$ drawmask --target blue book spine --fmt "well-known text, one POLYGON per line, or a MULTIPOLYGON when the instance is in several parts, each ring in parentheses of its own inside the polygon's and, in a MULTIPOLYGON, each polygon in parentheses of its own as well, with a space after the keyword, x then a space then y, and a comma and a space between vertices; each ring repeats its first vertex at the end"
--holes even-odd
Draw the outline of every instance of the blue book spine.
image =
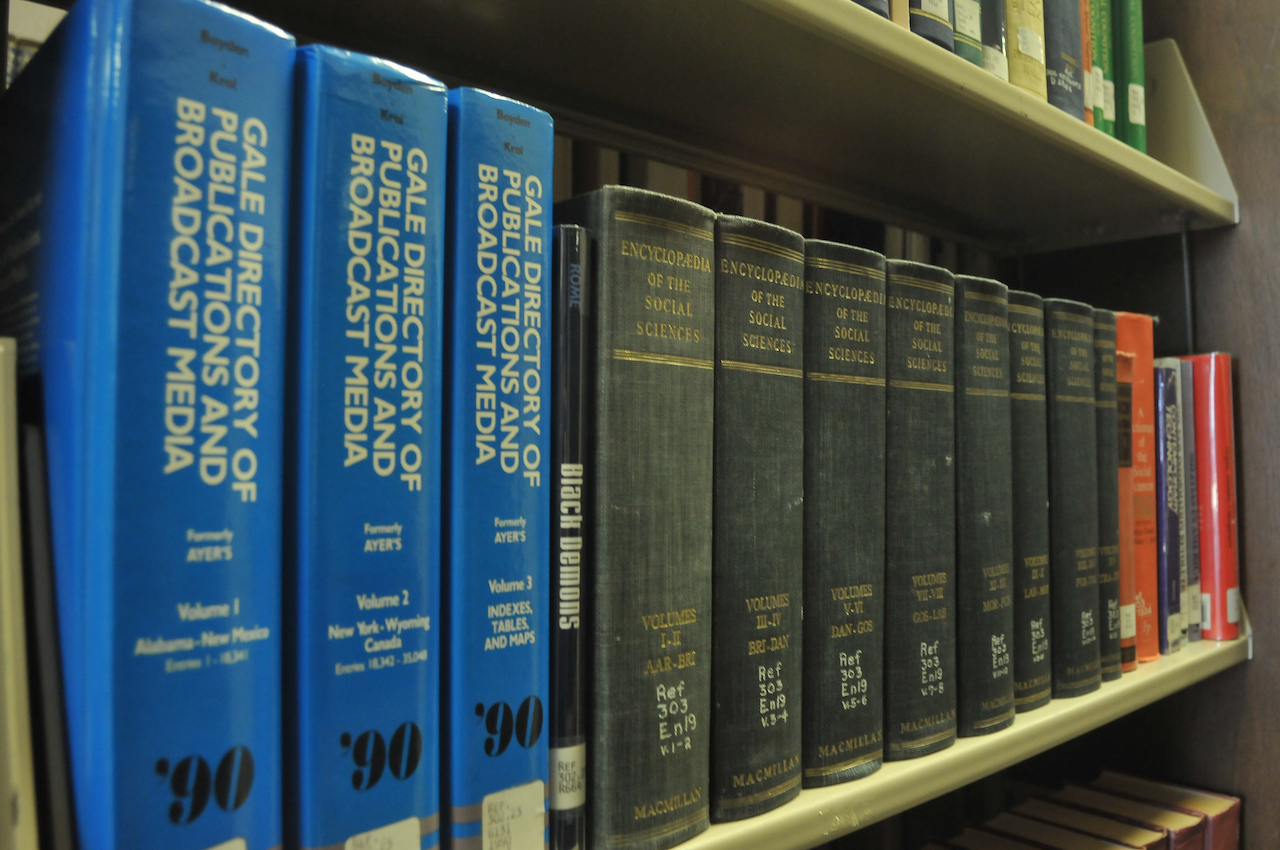
POLYGON ((439 600, 444 218, 447 160, 448 94, 442 83, 393 63, 328 47, 312 46, 297 50, 298 93, 291 310, 290 500, 287 569, 290 606, 290 663, 286 665, 288 846, 306 848, 354 846, 418 850, 439 845, 439 600))
POLYGON ((549 769, 544 713, 548 698, 549 547, 551 331, 551 224, 553 129, 550 115, 526 105, 472 88, 449 92, 449 178, 445 308, 446 317, 445 614, 446 735, 444 744, 445 840, 453 848, 478 848, 495 840, 511 847, 542 847, 545 840, 545 785, 549 769))
POLYGON ((4 101, 2 151, 25 167, 3 179, 5 281, 21 281, 28 386, 41 393, 49 453, 50 504, 77 829, 84 850, 147 848, 265 850, 281 843, 280 674, 280 547, 284 293, 293 38, 225 7, 197 0, 83 0, 4 101))
POLYGON ((1178 651, 1181 645, 1180 609, 1181 593, 1179 490, 1180 486, 1179 445, 1180 414, 1177 397, 1177 368, 1155 367, 1156 424, 1157 566, 1159 645, 1162 655, 1178 651))

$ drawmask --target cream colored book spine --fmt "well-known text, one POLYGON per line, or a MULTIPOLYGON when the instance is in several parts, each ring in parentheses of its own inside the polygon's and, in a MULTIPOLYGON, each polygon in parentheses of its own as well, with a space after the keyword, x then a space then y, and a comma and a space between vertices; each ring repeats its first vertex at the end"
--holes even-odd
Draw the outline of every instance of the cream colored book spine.
POLYGON ((1006 52, 1008 59, 1009 81, 1042 100, 1047 100, 1043 0, 1006 0, 1006 52))
POLYGON ((0 759, 0 794, 0 848, 18 850, 37 850, 38 845, 27 667, 26 635, 24 618, 18 454, 18 423, 16 374, 17 346, 12 338, 0 338, 0 759))

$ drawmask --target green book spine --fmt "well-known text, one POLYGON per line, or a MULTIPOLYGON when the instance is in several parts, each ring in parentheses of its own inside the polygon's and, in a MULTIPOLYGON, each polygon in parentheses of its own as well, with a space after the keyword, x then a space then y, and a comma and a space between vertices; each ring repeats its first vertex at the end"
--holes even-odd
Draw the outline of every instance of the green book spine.
POLYGON ((1110 311, 1093 310, 1094 328, 1097 454, 1097 480, 1099 515, 1098 591, 1099 595, 1099 645, 1102 680, 1109 681, 1121 678, 1121 630, 1119 572, 1120 525, 1119 520, 1119 437, 1117 409, 1116 338, 1116 314, 1110 311))
POLYGON ((1115 136, 1138 150, 1146 153, 1145 81, 1142 0, 1113 0, 1113 24, 1115 112, 1115 136))
POLYGON ((1091 44, 1093 66, 1094 126, 1107 134, 1115 136, 1115 109, 1114 54, 1112 16, 1112 0, 1090 0, 1091 44))
POLYGON ((983 11, 981 0, 954 0, 954 47, 955 53, 970 62, 979 66, 984 66, 982 15, 983 11))
POLYGON ((711 821, 738 821, 773 809, 799 795, 801 776, 801 615, 803 594, 804 344, 804 237, 787 229, 745 217, 721 215, 715 225, 716 323, 713 538, 711 821))

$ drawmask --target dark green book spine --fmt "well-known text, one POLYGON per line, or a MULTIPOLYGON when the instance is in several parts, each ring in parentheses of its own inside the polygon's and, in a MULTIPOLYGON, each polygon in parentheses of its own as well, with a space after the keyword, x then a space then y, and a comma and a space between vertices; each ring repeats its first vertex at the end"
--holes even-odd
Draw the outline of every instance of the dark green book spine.
POLYGON ((769 811, 799 795, 801 778, 803 544, 804 392, 804 240, 795 232, 750 218, 720 215, 716 223, 715 264, 716 296, 712 694, 711 821, 733 821, 769 811))
POLYGON ((1140 151, 1146 152, 1145 71, 1142 0, 1112 0, 1114 83, 1115 107, 1115 136, 1140 151))
POLYGON ((1079 0, 1043 0, 1044 16, 1046 70, 1048 102, 1073 116, 1083 120, 1085 107, 1083 81, 1081 15, 1079 0))
POLYGON ((1090 0, 1091 42, 1094 81, 1093 86, 1094 103, 1086 104, 1086 108, 1092 106, 1094 113, 1094 126, 1111 136, 1115 136, 1115 97, 1112 20, 1112 0, 1090 0))
POLYGON ((1009 81, 1009 70, 1006 49, 1006 0, 981 0, 981 15, 983 54, 983 64, 985 69, 1005 81, 1009 81))
POLYGON ((608 187, 556 206, 557 223, 584 224, 596 239, 596 338, 593 446, 595 461, 595 583, 592 610, 593 646, 589 748, 589 828, 592 847, 664 850, 686 840, 708 827, 711 692, 712 528, 715 290, 714 273, 714 213, 700 206, 631 187, 608 187))
POLYGON ((909 11, 911 31, 950 51, 955 51, 954 27, 955 23, 953 0, 909 0, 909 11))
POLYGON ((803 787, 828 786, 867 775, 880 768, 883 758, 883 657, 885 549, 885 257, 874 252, 830 242, 806 240, 804 464, 804 646, 802 750, 803 787))
POLYGON ((958 677, 958 730, 961 737, 985 735, 1007 728, 1015 715, 1012 658, 1014 633, 1012 558, 1012 484, 1008 289, 1004 284, 984 278, 956 276, 958 309, 955 323, 956 525, 956 646, 958 677))
POLYGON ((1119 559, 1120 538, 1118 473, 1119 465, 1119 448, 1116 359, 1116 314, 1106 310, 1093 310, 1095 368, 1098 528, 1099 655, 1102 680, 1109 681, 1121 678, 1121 624, 1120 620, 1119 559))
POLYGON ((980 0, 952 0, 954 12, 954 47, 955 53, 973 64, 980 66, 984 66, 982 17, 985 10, 980 0))
POLYGON ((885 723, 888 761, 918 757, 950 746, 956 740, 955 587, 954 278, 948 270, 908 261, 887 262, 886 522, 885 723))
POLYGON ((1031 293, 1012 290, 1009 294, 1011 381, 1011 413, 1013 488, 1014 639, 1014 678, 1015 708, 1020 713, 1047 705, 1052 695, 1051 606, 1049 568, 1048 450, 1043 299, 1031 293))
POLYGON ((1089 305, 1063 299, 1044 299, 1045 309, 1050 511, 1053 689, 1055 698, 1079 696, 1097 689, 1101 681, 1099 647, 1101 625, 1098 621, 1098 527, 1096 405, 1094 381, 1093 310, 1089 305))

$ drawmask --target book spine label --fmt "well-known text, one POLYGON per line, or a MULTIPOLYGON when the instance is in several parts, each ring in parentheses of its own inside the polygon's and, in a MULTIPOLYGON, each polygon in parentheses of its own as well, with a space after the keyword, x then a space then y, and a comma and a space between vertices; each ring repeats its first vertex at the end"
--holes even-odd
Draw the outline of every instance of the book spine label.
POLYGON ((1023 293, 1012 293, 1009 304, 1011 381, 1011 420, 1013 487, 1012 491, 1014 588, 1014 686, 1016 710, 1027 711, 1047 704, 1052 694, 1052 666, 1050 640, 1049 520, 1048 461, 1044 320, 1041 298, 1023 293))
POLYGON ((806 244, 804 462, 804 607, 805 611, 802 746, 803 786, 813 787, 829 785, 870 774, 881 765, 883 756, 883 682, 885 478, 885 259, 869 252, 812 241, 806 244))
POLYGON ((1132 451, 1134 574, 1136 627, 1139 662, 1157 660, 1160 656, 1157 625, 1158 597, 1157 585, 1156 460, 1154 375, 1152 366, 1153 330, 1151 316, 1120 312, 1117 319, 1117 347, 1132 355, 1132 451))
POLYGON ((913 32, 948 50, 955 51, 955 11, 952 0, 909 0, 910 27, 913 32))
POLYGON ((981 0, 981 13, 983 56, 984 69, 1005 81, 1009 81, 1009 66, 1006 50, 1006 0, 981 0))
POLYGON ((1181 593, 1180 544, 1180 460, 1178 447, 1180 426, 1177 390, 1177 367, 1163 367, 1158 364, 1155 368, 1156 409, 1156 437, 1157 517, 1160 645, 1162 655, 1177 652, 1181 647, 1181 593))
POLYGON ((1044 19, 1046 74, 1048 102, 1073 116, 1084 120, 1084 91, 1083 80, 1080 0, 1044 0, 1044 19))
POLYGON ((980 66, 984 64, 983 46, 982 7, 980 0, 952 0, 955 14, 954 45, 956 54, 970 62, 980 66))
POLYGON ((445 842, 454 848, 481 847, 482 837, 498 830, 520 842, 545 840, 544 789, 549 767, 543 717, 548 698, 549 654, 546 649, 549 604, 550 376, 550 271, 553 126, 550 117, 540 110, 473 89, 457 89, 449 92, 448 267, 446 275, 446 480, 445 484, 446 688, 445 842))
POLYGON ((1115 125, 1115 136, 1140 151, 1146 152, 1144 34, 1142 0, 1112 0, 1113 14, 1115 125))
POLYGON ((414 831, 438 839, 438 740, 439 517, 445 172, 447 152, 447 95, 443 84, 389 63, 325 47, 299 50, 300 97, 294 286, 296 412, 292 418, 296 512, 289 563, 296 615, 296 686, 289 696, 298 736, 291 780, 300 846, 326 848, 411 820, 414 831))
POLYGON ((1191 357, 1195 367, 1195 399, 1201 540, 1202 634, 1205 639, 1232 640, 1239 636, 1240 607, 1239 603, 1234 428, 1230 355, 1216 353, 1191 357))
POLYGON ((1010 390, 1010 356, 1007 287, 994 281, 958 276, 958 307, 955 328, 956 518, 956 647, 958 678, 958 729, 961 736, 985 735, 1012 724, 1015 713, 1012 657, 1014 640, 1012 518, 1012 460, 1010 390))
MULTIPOLYGON (((88 483, 87 509, 110 518, 110 532, 91 542, 80 579, 88 587, 87 610, 103 607, 81 626, 83 641, 110 645, 109 667, 93 671, 66 664, 67 678, 97 677, 110 704, 81 706, 112 724, 97 730, 71 715, 74 773, 83 775, 86 741, 76 733, 108 736, 110 782, 89 792, 77 778, 77 814, 109 811, 114 835, 94 834, 89 846, 203 848, 226 842, 261 850, 281 843, 281 544, 285 294, 293 55, 291 37, 214 4, 134 2, 120 48, 128 58, 123 125, 103 132, 129 134, 117 215, 125 224, 101 264, 119 258, 114 303, 88 321, 112 336, 111 425, 101 421, 84 463, 113 467, 110 490, 88 483), (212 66, 231 86, 210 83, 212 66)), ((49 419, 50 431, 85 426, 49 419)), ((92 340, 74 340, 91 357, 92 340)))
POLYGON ((701 207, 640 190, 610 187, 558 206, 558 219, 584 224, 596 239, 596 369, 594 401, 594 558, 592 722, 588 744, 593 774, 588 806, 591 847, 666 849, 707 828, 711 702, 712 516, 715 298, 713 213, 701 207))
POLYGON ((711 820, 737 820, 767 811, 795 797, 800 789, 803 564, 804 244, 800 234, 750 219, 722 215, 716 225, 716 339, 713 528, 713 698, 711 820))
POLYGON ((585 608, 591 579, 591 471, 586 442, 588 423, 586 417, 589 303, 583 301, 591 292, 587 231, 577 226, 556 227, 553 243, 554 288, 552 294, 551 514, 554 519, 552 534, 550 652, 552 660, 548 718, 550 838, 551 850, 574 850, 585 842, 586 786, 586 693, 584 687, 584 629, 590 622, 585 608))
POLYGON ((1122 672, 1130 672, 1137 669, 1137 628, 1135 598, 1134 551, 1133 527, 1134 523, 1133 472, 1133 355, 1117 349, 1117 436, 1119 551, 1120 644, 1122 672))
POLYGON ((1071 697, 1090 692, 1100 686, 1098 602, 1098 515, 1093 330, 1092 311, 1086 305, 1046 298, 1050 512, 1050 559, 1054 688, 1054 697, 1071 697))
POLYGON ((1192 363, 1184 360, 1180 362, 1180 389, 1182 424, 1182 440, 1184 481, 1183 494, 1185 538, 1185 561, 1187 565, 1187 590, 1185 595, 1183 609, 1186 620, 1187 642, 1200 641, 1202 633, 1200 546, 1196 447, 1194 369, 1192 363))
POLYGON ((1047 100, 1047 87, 1045 61, 1045 21, 1043 0, 1006 0, 1006 53, 1008 60, 1010 82, 1042 100, 1047 100))
POLYGON ((885 724, 888 760, 919 757, 951 745, 956 738, 955 581, 954 285, 946 271, 912 263, 889 262, 887 283, 886 508, 885 724))
POLYGON ((1098 533, 1099 652, 1103 681, 1113 680, 1121 677, 1120 542, 1118 466, 1119 462, 1117 407, 1116 339, 1116 316, 1108 310, 1094 310, 1094 335, 1097 451, 1098 533))
POLYGON ((1112 0, 1090 0, 1090 27, 1093 80, 1093 104, 1086 104, 1086 108, 1092 108, 1094 115, 1094 126, 1111 136, 1115 134, 1113 42, 1112 35, 1112 0))

